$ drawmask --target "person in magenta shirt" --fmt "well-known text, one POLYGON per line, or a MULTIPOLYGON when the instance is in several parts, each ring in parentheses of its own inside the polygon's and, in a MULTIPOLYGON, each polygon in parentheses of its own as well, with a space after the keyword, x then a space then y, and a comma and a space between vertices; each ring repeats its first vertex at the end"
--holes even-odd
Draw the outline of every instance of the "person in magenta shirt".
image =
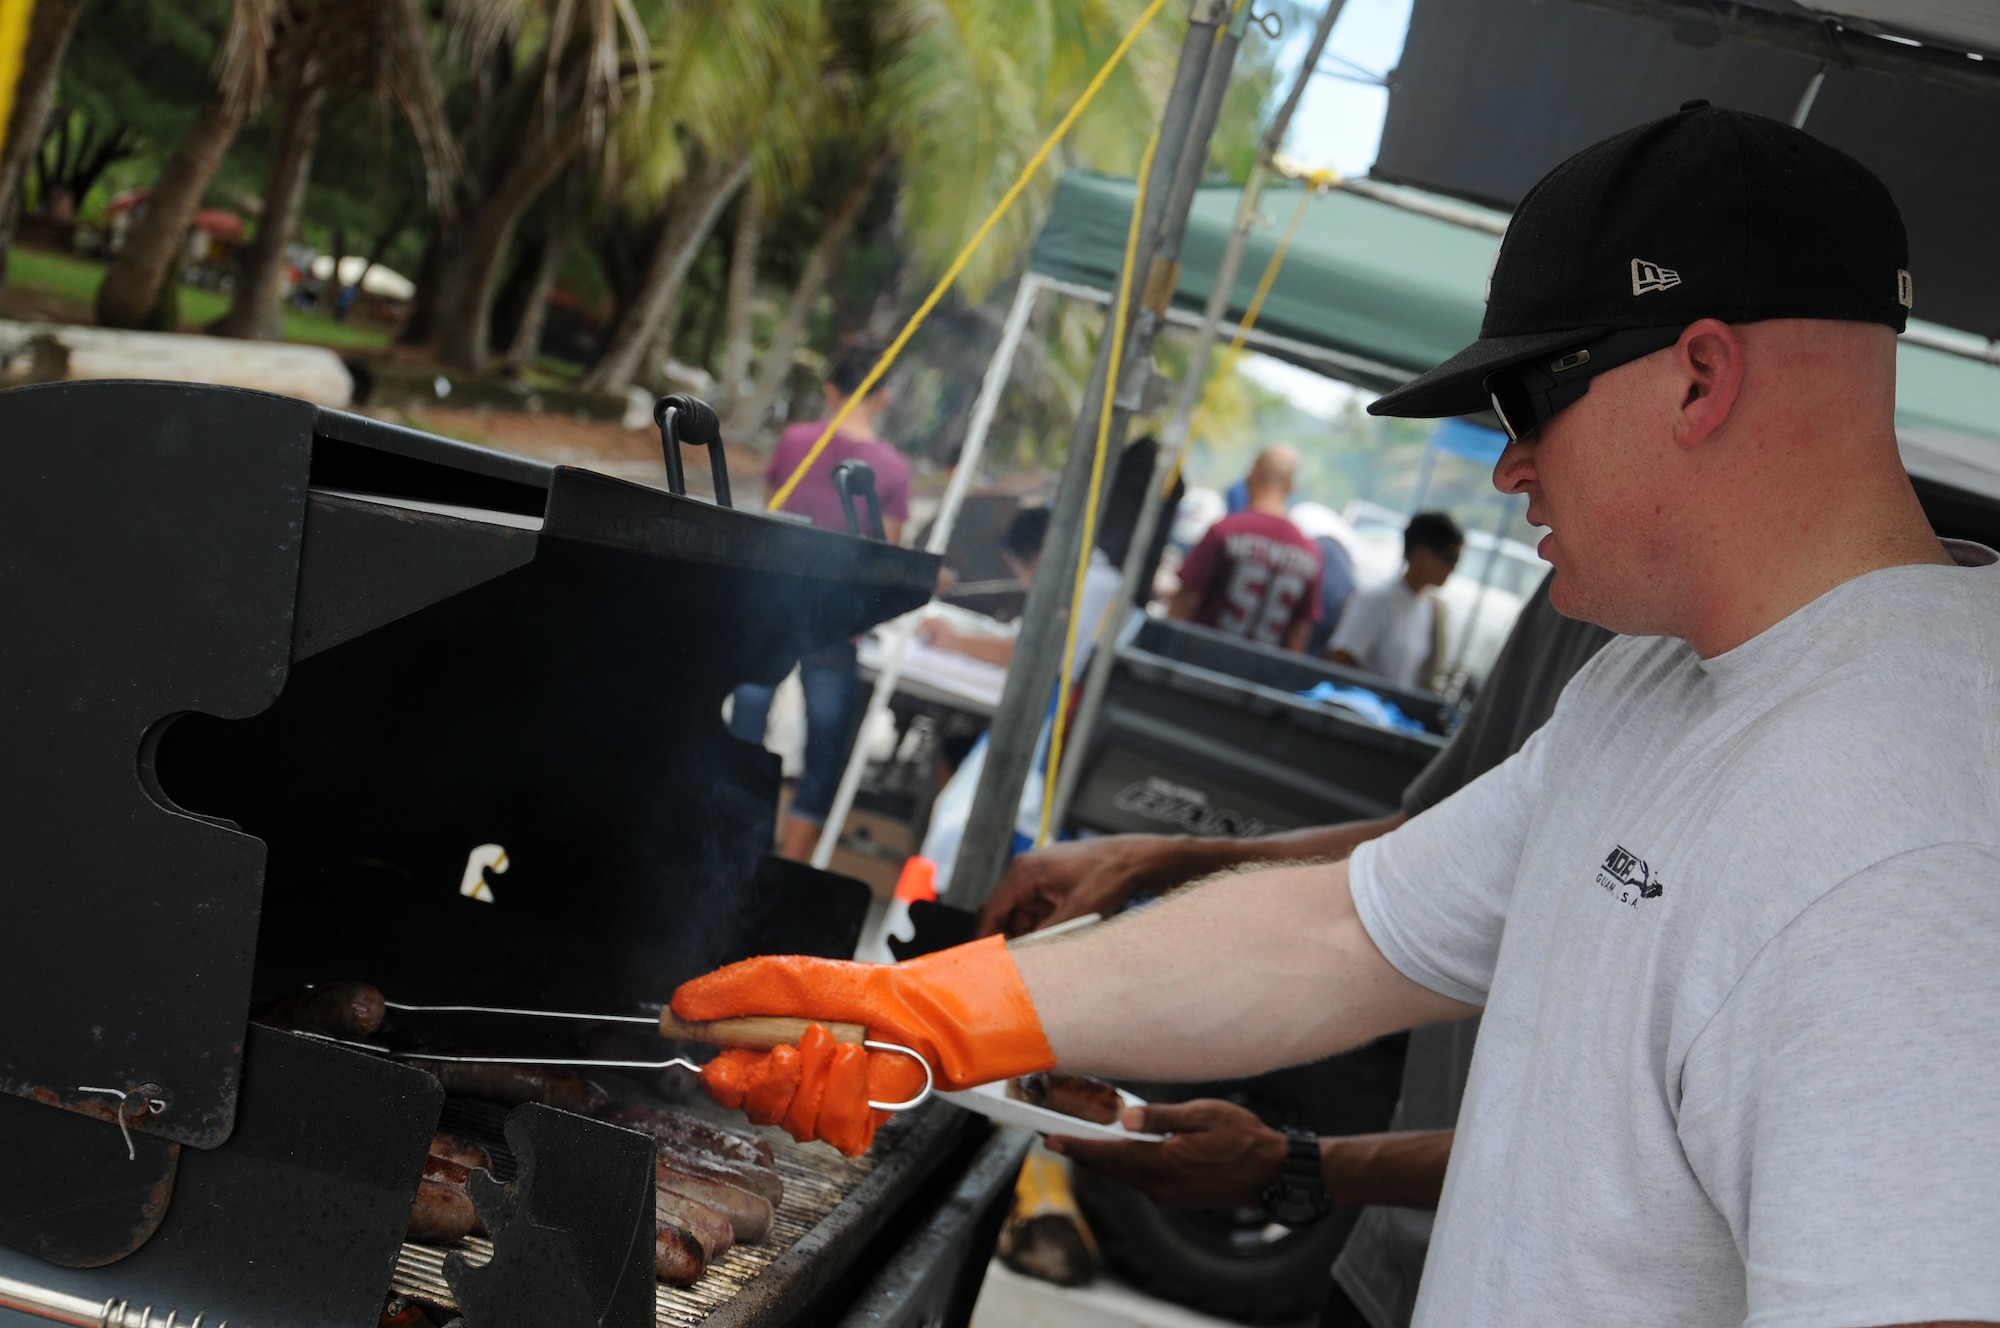
MULTIPOLYGON (((807 718, 807 738, 803 771, 780 829, 778 854, 794 861, 809 861, 839 784, 862 710, 854 643, 844 642, 804 657, 799 665, 807 718)), ((858 403, 780 509, 808 518, 818 528, 844 533, 847 528, 842 504, 830 476, 835 465, 857 459, 873 469, 886 538, 898 544, 907 520, 911 469, 908 459, 878 435, 875 427, 892 400, 888 387, 879 387, 858 403)), ((799 466, 826 427, 822 421, 796 423, 785 429, 763 472, 767 494, 775 493, 799 466)), ((880 347, 862 345, 840 353, 822 387, 830 417, 845 404, 880 356, 880 347)), ((729 728, 738 739, 762 743, 774 689, 747 683, 737 688, 729 728)))
MULTIPOLYGON (((854 408, 812 467, 783 504, 782 511, 807 517, 816 527, 839 532, 846 530, 843 508, 830 476, 835 466, 846 460, 859 460, 872 467, 887 539, 898 544, 908 515, 911 468, 909 460, 876 432, 876 425, 892 401, 889 388, 880 385, 854 408)), ((824 420, 789 424, 773 450, 764 470, 766 494, 775 493, 799 466, 825 428, 824 420)), ((840 353, 822 387, 829 419, 843 406, 879 357, 879 347, 855 346, 840 353)))
POLYGON ((1220 629, 1256 641, 1298 651, 1305 649, 1313 623, 1321 614, 1319 585, 1323 569, 1321 553, 1285 515, 1299 457, 1290 447, 1270 446, 1258 455, 1248 480, 1249 507, 1227 516, 1213 525, 1190 552, 1181 569, 1181 588, 1169 603, 1169 616, 1220 629))

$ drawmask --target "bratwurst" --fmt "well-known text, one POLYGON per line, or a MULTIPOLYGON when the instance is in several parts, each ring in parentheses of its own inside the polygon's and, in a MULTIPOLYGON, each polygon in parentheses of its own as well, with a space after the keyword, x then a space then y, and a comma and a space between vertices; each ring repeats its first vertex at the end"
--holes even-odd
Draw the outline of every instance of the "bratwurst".
POLYGON ((687 1113, 634 1103, 613 1107, 600 1117, 608 1123, 650 1135, 661 1142, 683 1144, 718 1156, 735 1163, 775 1170, 775 1154, 769 1142, 752 1134, 702 1119, 687 1113))
POLYGON ((1124 1103, 1116 1087, 1105 1081, 1088 1076, 1040 1072, 1021 1077, 1009 1082, 1008 1095, 1025 1102, 1093 1123, 1110 1125, 1119 1119, 1124 1103))
POLYGON ((471 1233, 477 1216, 467 1189, 468 1170, 458 1163, 434 1156, 427 1158, 405 1236, 410 1241, 429 1244, 450 1244, 471 1233))
POLYGON ((275 1028, 320 1034, 337 1038, 366 1038, 380 1030, 386 1011, 386 1002, 381 992, 366 983, 344 982, 306 988, 271 1005, 255 1016, 255 1022, 275 1028))
POLYGON ((679 1227, 693 1235, 701 1247, 706 1260, 711 1262, 725 1254, 734 1244, 733 1228, 725 1217, 708 1206, 668 1190, 656 1188, 656 1220, 662 1226, 679 1227))

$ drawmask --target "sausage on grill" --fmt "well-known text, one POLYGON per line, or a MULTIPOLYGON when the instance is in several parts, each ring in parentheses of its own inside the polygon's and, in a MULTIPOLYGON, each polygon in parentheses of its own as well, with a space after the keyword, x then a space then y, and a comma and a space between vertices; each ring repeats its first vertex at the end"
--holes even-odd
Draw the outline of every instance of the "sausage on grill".
POLYGON ((740 1164, 775 1169, 775 1158, 771 1143, 752 1134, 708 1121, 687 1113, 634 1103, 619 1105, 601 1116, 606 1122, 649 1135, 658 1140, 688 1145, 740 1164))
POLYGON ((386 1004, 382 993, 366 983, 344 982, 306 988, 271 1005, 256 1016, 256 1022, 275 1028, 317 1033, 337 1038, 361 1038, 371 1036, 381 1028, 386 1011, 386 1004))
POLYGON ((722 1257, 734 1244, 734 1231, 727 1219, 712 1208, 674 1192, 656 1187, 656 1219, 661 1226, 674 1226, 686 1230, 696 1238, 709 1262, 722 1257))
POLYGON ((782 1179, 774 1169, 740 1165, 698 1149, 655 1141, 659 1159, 677 1169, 746 1191, 763 1199, 774 1208, 781 1204, 784 1192, 782 1179))
POLYGON ((421 1066, 437 1076, 447 1092, 512 1105, 537 1103, 583 1115, 594 1115, 604 1109, 607 1099, 603 1089, 585 1078, 566 1071, 541 1066, 432 1061, 420 1061, 421 1066))
POLYGON ((1009 1083, 1009 1095, 1034 1105, 1098 1124, 1112 1124, 1119 1119, 1124 1102, 1114 1085, 1090 1076, 1044 1073, 1023 1076, 1009 1083))
POLYGON ((679 1226, 660 1224, 656 1236, 656 1276, 659 1280, 682 1286, 692 1285, 702 1276, 707 1262, 698 1241, 692 1233, 679 1226))
POLYGON ((476 1212, 466 1188, 469 1173, 465 1167, 445 1159, 431 1157, 426 1160, 406 1234, 407 1240, 430 1244, 448 1244, 461 1239, 471 1232, 476 1220, 476 1212))
POLYGON ((469 1170, 480 1169, 492 1170, 492 1157, 484 1146, 450 1133, 441 1131, 434 1135, 429 1148, 429 1157, 451 1161, 469 1170))
POLYGON ((774 1216, 773 1206, 760 1196, 736 1186, 692 1172, 677 1162, 662 1158, 656 1166, 656 1186, 709 1207, 726 1218, 738 1242, 759 1243, 768 1237, 774 1216))

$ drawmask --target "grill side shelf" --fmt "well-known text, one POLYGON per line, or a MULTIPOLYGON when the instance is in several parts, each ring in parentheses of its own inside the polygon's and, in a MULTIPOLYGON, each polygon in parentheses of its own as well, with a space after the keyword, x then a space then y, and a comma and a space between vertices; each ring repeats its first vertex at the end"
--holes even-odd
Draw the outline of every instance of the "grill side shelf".
POLYGON ((7 896, 0 924, 0 1090, 113 1121, 123 1093, 129 1128, 203 1149, 218 1147, 233 1129, 265 856, 263 844, 228 825, 183 814, 150 779, 151 739, 185 711, 244 718, 272 705, 287 677, 315 410, 303 403, 260 393, 156 383, 94 381, 0 392, 0 446, 11 465, 0 496, 0 691, 8 699, 9 741, 0 756, 0 841, 9 845, 7 896))

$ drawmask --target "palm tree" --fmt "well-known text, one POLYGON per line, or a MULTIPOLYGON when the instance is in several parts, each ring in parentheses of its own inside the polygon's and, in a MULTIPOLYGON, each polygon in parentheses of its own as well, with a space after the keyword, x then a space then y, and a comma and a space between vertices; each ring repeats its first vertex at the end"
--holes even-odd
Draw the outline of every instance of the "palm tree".
POLYGON ((15 91, 13 109, 4 128, 4 145, 0 157, 0 280, 4 278, 19 208, 19 192, 31 164, 43 143, 53 108, 58 76, 69 42, 87 0, 41 0, 32 13, 15 91))
MULTIPOLYGON (((828 101, 846 113, 823 121, 821 142, 839 145, 828 155, 832 199, 748 395, 731 411, 730 430, 739 436, 753 431, 770 415, 811 311, 836 273, 853 228, 885 172, 892 173, 898 190, 896 211, 911 263, 935 273, 957 253, 1144 7, 1144 0, 842 0, 832 6, 833 66, 844 73, 843 95, 828 101)), ((1156 25, 1129 55, 1066 145, 1065 159, 1111 170, 1133 170, 1171 76, 1175 35, 1156 25)), ((976 303, 998 277, 1012 270, 1041 223, 1053 179, 1045 176, 1005 220, 968 267, 957 294, 976 303)))
POLYGON ((812 120, 824 110, 824 36, 820 0, 682 0, 672 6, 654 49, 655 78, 672 92, 626 118, 620 138, 632 162, 625 186, 629 201, 643 208, 665 207, 665 217, 637 290, 623 302, 603 356, 583 381, 587 389, 615 391, 638 378, 642 361, 675 310, 689 270, 715 224, 755 170, 773 192, 790 186, 802 168, 812 120))
POLYGON ((101 283, 96 298, 97 322, 108 327, 135 328, 146 326, 168 283, 195 211, 241 127, 262 98, 265 89, 276 0, 233 0, 227 31, 218 48, 216 84, 154 184, 147 203, 101 283))
POLYGON ((447 365, 478 370, 487 364, 495 292, 521 218, 581 150, 606 143, 610 119, 632 84, 641 105, 651 101, 644 15, 634 0, 451 0, 474 92, 472 114, 461 145, 467 165, 449 209, 440 214, 428 261, 424 306, 406 327, 405 340, 427 342, 447 365))
POLYGON ((414 0, 294 0, 280 19, 275 75, 284 87, 285 102, 265 190, 265 208, 230 309, 214 329, 227 336, 275 340, 282 334, 279 301, 285 249, 300 215, 315 148, 327 115, 352 98, 368 94, 395 103, 410 126, 423 157, 432 200, 442 203, 457 165, 423 16, 414 0))

